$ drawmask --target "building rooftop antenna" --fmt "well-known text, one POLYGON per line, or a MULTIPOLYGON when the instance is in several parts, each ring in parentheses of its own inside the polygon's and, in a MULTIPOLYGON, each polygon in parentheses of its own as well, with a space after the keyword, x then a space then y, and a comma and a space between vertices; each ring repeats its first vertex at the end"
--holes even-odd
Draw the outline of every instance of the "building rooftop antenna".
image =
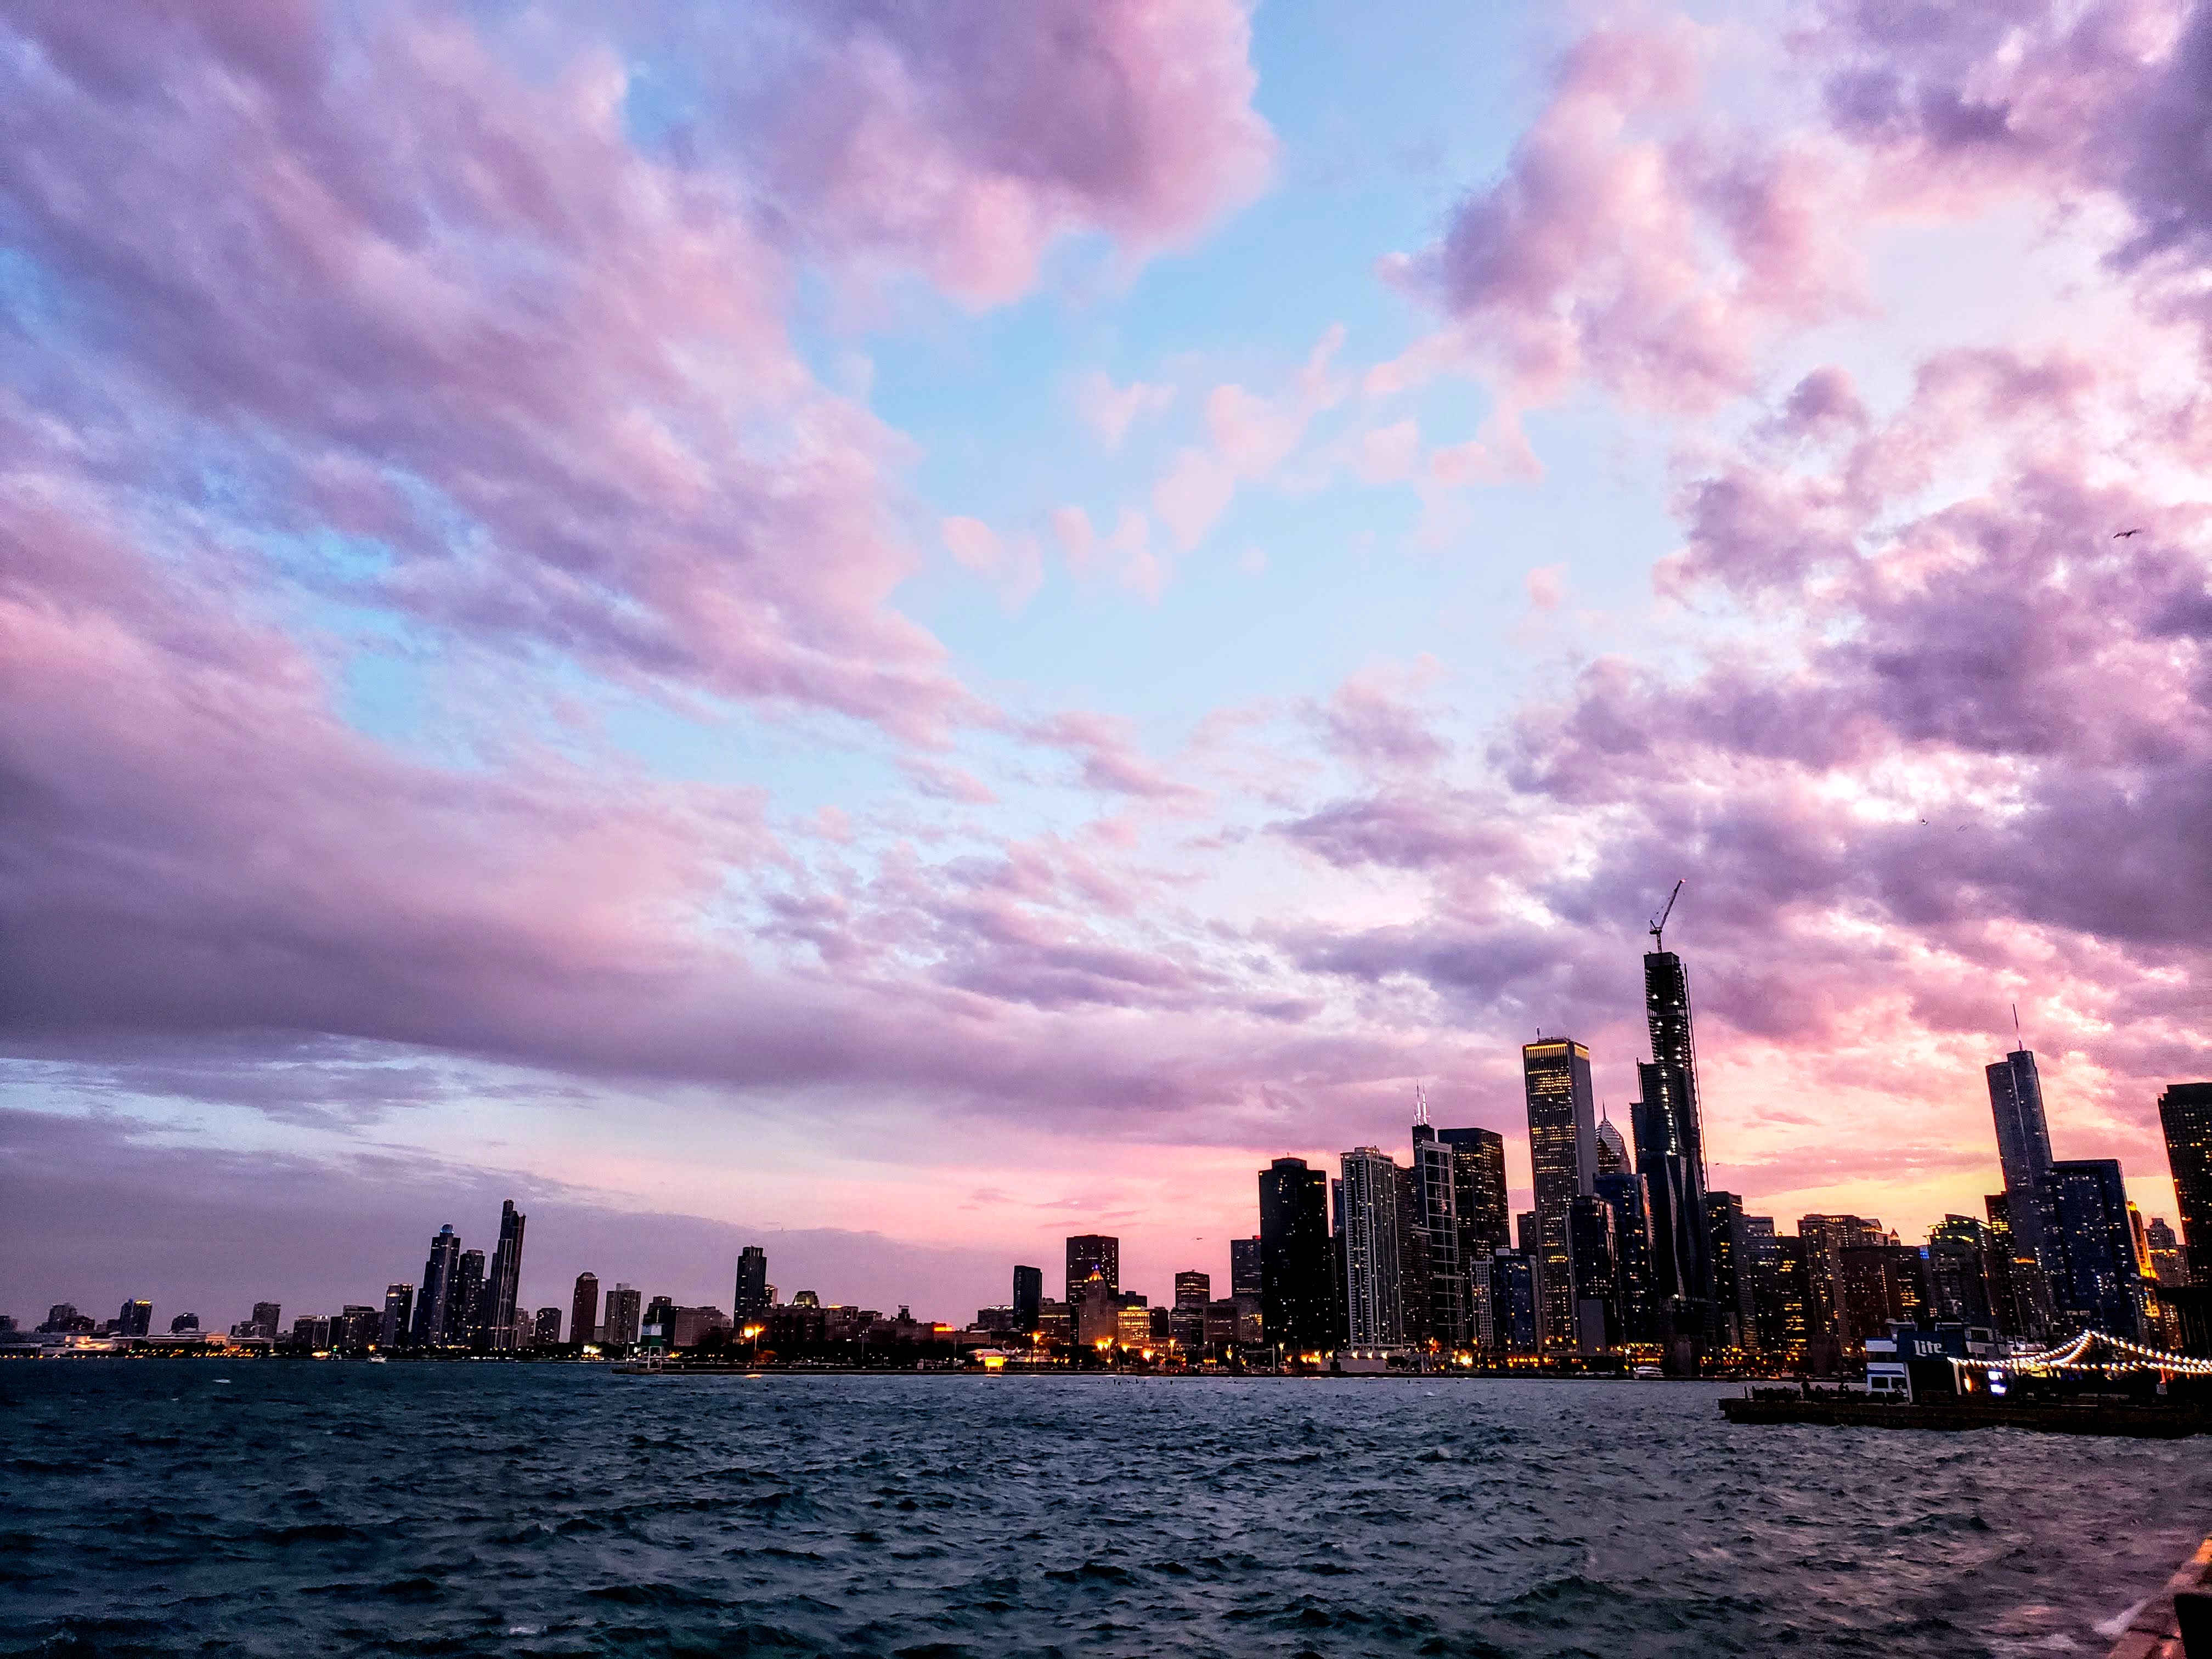
POLYGON ((2010 1004, 2013 1020, 2015 1029, 2016 1043, 2020 1050, 2025 1050, 2025 1043, 2017 1008, 2017 1003, 2010 1004))
POLYGON ((1662 910, 1653 918, 1648 930, 1654 941, 1655 953, 1663 951, 1663 927, 1686 882, 1686 878, 1678 879, 1662 910))
POLYGON ((1426 1099, 1425 1087, 1421 1081, 1416 1080, 1416 1112, 1414 1121, 1416 1127, 1427 1126, 1431 1121, 1429 1106, 1426 1099))

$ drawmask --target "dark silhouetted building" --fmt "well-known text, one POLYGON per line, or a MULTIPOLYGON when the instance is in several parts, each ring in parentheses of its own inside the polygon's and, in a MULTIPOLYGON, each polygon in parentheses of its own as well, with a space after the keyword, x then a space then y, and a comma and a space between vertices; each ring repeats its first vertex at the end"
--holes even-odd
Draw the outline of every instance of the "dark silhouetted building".
POLYGON ((2158 1106, 2180 1217, 2183 1248, 2190 1283, 2212 1285, 2212 1081, 2170 1085, 2162 1093, 2158 1106))
POLYGON ((1616 1304, 1622 1341, 1645 1344, 1661 1341, 1665 1336, 1654 1304, 1651 1283, 1651 1243, 1645 1185, 1641 1175, 1623 1171, 1599 1174, 1595 1180, 1597 1197, 1612 1211, 1610 1224, 1617 1268, 1616 1304))
POLYGON ((2190 1283, 2182 1242, 2170 1224, 2162 1217, 2153 1217, 2146 1226, 2146 1242, 2151 1258, 2154 1273, 2161 1287, 2168 1288, 2190 1283))
POLYGON ((1569 1211, 1576 1197, 1594 1195, 1596 1154, 1595 1099, 1588 1049, 1572 1039, 1550 1039, 1523 1045, 1522 1056, 1535 1211, 1538 1220, 1540 1322, 1546 1346, 1577 1347, 1579 1327, 1576 1304, 1583 1287, 1577 1283, 1569 1241, 1569 1211))
POLYGON ((1842 1338, 1850 1346, 1861 1346, 1870 1339, 1887 1339, 1892 1322, 1924 1322, 1929 1319, 1930 1300, 1924 1260, 1917 1247, 1886 1243, 1848 1246, 1840 1252, 1840 1313, 1842 1338))
POLYGON ((1972 1217, 1949 1214, 1930 1231, 1927 1256, 1927 1272, 1932 1316, 1938 1321, 1999 1328, 2002 1323, 1990 1288, 1991 1269, 2001 1248, 1994 1231, 1972 1217))
POLYGON ((569 1326, 571 1341, 579 1346, 593 1342, 597 1336, 599 1320, 599 1285, 596 1274, 588 1272, 578 1274, 574 1286, 569 1326))
POLYGON ((601 1338, 603 1345, 617 1349, 632 1346, 639 1341, 643 1321, 641 1292, 625 1283, 619 1283, 606 1294, 601 1338))
POLYGON ((1577 1195, 1569 1205, 1567 1240, 1574 1280, 1575 1346, 1579 1353, 1595 1353, 1620 1346, 1626 1339, 1620 1303, 1620 1265, 1612 1207, 1601 1195, 1577 1195))
POLYGON ((544 1307, 536 1310, 532 1327, 532 1347, 541 1352, 561 1346, 562 1311, 557 1307, 544 1307))
POLYGON ((168 1328, 171 1334, 193 1334, 200 1332, 200 1324, 198 1317, 195 1312, 183 1312, 173 1316, 168 1328))
POLYGON ((483 1293, 485 1310, 479 1342, 493 1351, 508 1351, 517 1346, 516 1322, 520 1267, 526 1218, 510 1200, 503 1202, 497 1243, 489 1269, 483 1293))
POLYGON ((1335 1346, 1338 1329, 1327 1176, 1298 1158, 1277 1158, 1258 1175, 1263 1330, 1266 1341, 1280 1345, 1285 1353, 1325 1351, 1335 1346))
POLYGON ((1759 1349, 1770 1357, 1793 1364, 1802 1362, 1806 1348, 1807 1331, 1805 1250, 1802 1237, 1776 1233, 1771 1218, 1752 1218, 1764 1226, 1753 1228, 1755 1325, 1759 1349))
POLYGON ((2050 1166, 2046 1178, 2061 1263, 2052 1285, 2062 1323, 2074 1328, 2090 1328, 2128 1341, 2141 1340, 2144 1298, 2121 1166, 2115 1159, 2059 1160, 2050 1166))
POLYGON ((1015 1329, 1026 1334, 1040 1329, 1042 1299, 1042 1271, 1038 1267, 1018 1265, 1013 1267, 1012 1310, 1015 1329))
POLYGON ((1707 1195, 1708 1233, 1712 1250, 1717 1336, 1725 1343, 1747 1348, 1756 1346, 1756 1316, 1750 1238, 1740 1194, 1710 1191, 1707 1195))
POLYGON ((1846 1340, 1842 1297, 1842 1252, 1848 1249, 1888 1243, 1889 1238, 1879 1221, 1847 1214, 1815 1214, 1802 1217, 1799 1223, 1805 1269, 1804 1297, 1809 1359, 1814 1371, 1828 1375, 1838 1363, 1846 1340))
POLYGON ((257 1302, 253 1305, 252 1316, 247 1322, 252 1328, 248 1334, 273 1341, 281 1328, 282 1305, 274 1302, 257 1302))
POLYGON ((1120 1287, 1118 1238, 1098 1235, 1070 1236, 1065 1243, 1066 1290, 1071 1304, 1078 1299, 1078 1293, 1095 1271, 1104 1279, 1109 1290, 1118 1296, 1120 1287))
POLYGON ((420 1292, 416 1303, 414 1340, 416 1346, 434 1347, 447 1346, 458 1341, 463 1311, 454 1306, 455 1286, 461 1250, 460 1241, 450 1224, 443 1225, 432 1240, 420 1292))
POLYGON ((1197 1270, 1185 1270, 1174 1275, 1174 1306, 1178 1309, 1201 1307, 1212 1299, 1210 1273, 1197 1270))
POLYGON ((1638 1170, 1645 1180, 1652 1243, 1654 1301, 1668 1336, 1668 1367, 1694 1370, 1696 1346, 1716 1340, 1718 1334, 1692 1008, 1684 965, 1675 952, 1655 950, 1644 955, 1646 1011, 1653 1059, 1638 1066, 1640 1098, 1631 1107, 1638 1170))
POLYGON ((1418 1271, 1420 1305, 1416 1317, 1408 1295, 1407 1334, 1410 1340, 1436 1342, 1448 1352, 1463 1348, 1470 1342, 1469 1301, 1456 1205, 1457 1182, 1454 1149, 1439 1139, 1434 1128, 1424 1121, 1413 1127, 1412 1164, 1406 1172, 1401 1220, 1407 1237, 1401 1248, 1401 1267, 1410 1285, 1418 1271))
POLYGON ((2057 1242, 2049 1236, 2053 1226, 2052 1200, 2044 1183, 2053 1158, 2035 1055, 2022 1047, 1985 1068, 2005 1191, 2011 1240, 2017 1256, 2032 1259, 2055 1289, 2061 1270, 2057 1242))
POLYGON ((1493 1349, 1507 1354, 1528 1355, 1537 1353, 1540 1345, 1534 1264, 1523 1251, 1498 1251, 1489 1260, 1493 1349))
POLYGON ((1231 1297, 1249 1296, 1257 1297, 1263 1296, 1262 1242, 1257 1235, 1248 1238, 1232 1239, 1230 1243, 1230 1272, 1231 1297))
POLYGON ((764 1248, 750 1244, 742 1249, 736 1266, 732 1307, 734 1322, 739 1328, 759 1322, 770 1305, 767 1261, 764 1248))
POLYGON ((457 1259, 453 1279, 452 1304, 447 1315, 447 1339, 450 1343, 473 1347, 482 1346, 489 1310, 485 1297, 485 1255, 480 1249, 463 1249, 457 1259))
POLYGON ((415 1286, 404 1282, 387 1284, 378 1337, 378 1346, 386 1349, 399 1348, 407 1345, 412 1336, 415 1286))
POLYGON ((116 1334, 125 1337, 144 1337, 150 1334, 152 1317, 152 1304, 145 1299, 134 1299, 122 1303, 116 1328, 116 1334))
POLYGON ((1394 1159, 1371 1145, 1341 1154, 1343 1255, 1347 1302, 1346 1340, 1355 1348, 1400 1346, 1405 1340, 1401 1274, 1400 1170, 1394 1159))

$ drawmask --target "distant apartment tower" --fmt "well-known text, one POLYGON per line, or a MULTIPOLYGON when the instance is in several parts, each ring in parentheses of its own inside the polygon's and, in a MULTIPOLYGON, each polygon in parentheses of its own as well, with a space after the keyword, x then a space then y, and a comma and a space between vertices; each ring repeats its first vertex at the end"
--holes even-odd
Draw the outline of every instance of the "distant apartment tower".
POLYGON ((197 1334, 201 1329, 198 1317, 195 1312, 187 1311, 173 1316, 168 1329, 172 1334, 197 1334))
POLYGON ((1275 1159, 1258 1174, 1263 1340, 1290 1353, 1322 1351, 1334 1346, 1338 1329, 1327 1176, 1297 1157, 1275 1159))
POLYGON ((2121 1167, 2117 1159, 2056 1161, 2046 1172, 2051 1211, 2060 1241, 2063 1267, 2053 1287, 2063 1322, 2077 1328, 2088 1327, 2130 1342, 2142 1340, 2144 1296, 2121 1167))
POLYGON ((447 1315, 448 1341, 472 1346, 481 1346, 488 1313, 485 1292, 486 1255, 480 1249, 464 1249, 459 1255, 453 1276, 453 1304, 447 1315))
POLYGON ((414 1345, 428 1347, 447 1346, 458 1339, 458 1324, 453 1304, 455 1280, 459 1268, 460 1242, 450 1223, 442 1226, 432 1240, 415 1312, 414 1345))
POLYGON ((1094 1271, 1103 1279, 1109 1291, 1117 1295, 1120 1291, 1118 1237, 1099 1235, 1069 1236, 1065 1242, 1066 1292, 1072 1304, 1094 1271))
POLYGON ((1350 1150, 1340 1156, 1343 1201, 1343 1243, 1347 1307, 1346 1337, 1352 1348, 1397 1346, 1404 1341, 1399 1218, 1400 1170, 1394 1159, 1371 1145, 1350 1150))
POLYGON ((619 1283, 606 1294, 602 1343, 620 1349, 637 1344, 642 1323, 643 1298, 641 1292, 625 1283, 619 1283))
POLYGON ((1012 1294, 1011 1309, 1014 1330, 1031 1334, 1040 1329, 1042 1302, 1042 1269, 1035 1266, 1016 1265, 1012 1273, 1012 1294))
POLYGON ((520 1269, 526 1218, 510 1200, 503 1202, 497 1245, 489 1267, 483 1293, 484 1310, 480 1345, 495 1351, 512 1350, 517 1344, 517 1309, 520 1269))
POLYGON ((2156 1279, 2162 1287, 2179 1286, 2190 1283, 2182 1242, 2170 1224, 2162 1217, 2153 1217, 2146 1226, 2146 1241, 2156 1279))
POLYGON ((1541 1040, 1522 1046, 1524 1083, 1538 1230, 1540 1323, 1545 1346, 1565 1348, 1578 1346, 1577 1291, 1570 1242, 1570 1212, 1576 1198, 1594 1196, 1595 1169, 1595 1107, 1588 1048, 1570 1038, 1541 1040))
POLYGON ((739 1328, 758 1322, 770 1305, 767 1276, 768 1266, 764 1248, 749 1244, 741 1249, 736 1267, 732 1303, 733 1322, 739 1328))
POLYGON ((1211 1300, 1211 1275, 1206 1272, 1196 1270, 1184 1270, 1174 1275, 1174 1306, 1177 1309, 1200 1307, 1211 1300))
POLYGON ((569 1326, 571 1342, 580 1346, 593 1342, 596 1339, 599 1320, 599 1285, 595 1273, 586 1272, 579 1274, 574 1285, 569 1326))
POLYGON ((1413 1131, 1411 1166, 1406 1173, 1404 1193, 1412 1200, 1401 1219, 1401 1230, 1418 1247, 1424 1306, 1420 1328, 1407 1334, 1437 1343, 1447 1353, 1468 1345, 1472 1326, 1468 1269, 1457 1211, 1458 1180, 1455 1151, 1427 1121, 1425 1098, 1413 1131))
POLYGON ((152 1317, 152 1305, 149 1300, 133 1299, 122 1303, 118 1319, 117 1334, 125 1337, 144 1337, 150 1334, 152 1317))
POLYGON ((282 1308, 280 1304, 274 1302, 258 1302, 253 1304, 252 1316, 247 1322, 250 1328, 249 1334, 273 1341, 281 1328, 282 1308))
POLYGON ((2169 1085, 2160 1098, 2159 1109, 2181 1222, 2183 1252, 2190 1283, 2212 1285, 2212 1081, 2169 1085))
POLYGON ((404 1281, 387 1284, 378 1340, 379 1348, 392 1349, 406 1346, 411 1336, 415 1286, 404 1281))
POLYGON ((1232 1239, 1230 1243, 1230 1267, 1231 1296, 1262 1296, 1262 1259, 1261 1239, 1256 1235, 1251 1237, 1232 1239))
POLYGON ((561 1346, 562 1310, 556 1306, 538 1309, 531 1326, 531 1347, 543 1352, 561 1346))

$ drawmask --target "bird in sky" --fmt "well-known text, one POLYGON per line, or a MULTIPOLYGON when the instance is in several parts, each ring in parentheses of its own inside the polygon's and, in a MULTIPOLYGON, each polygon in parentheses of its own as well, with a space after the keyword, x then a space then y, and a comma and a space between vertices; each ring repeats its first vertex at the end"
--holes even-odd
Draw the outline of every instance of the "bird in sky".
POLYGON ((2128 538, 2142 533, 2141 527, 2126 529, 2115 533, 2112 538, 2116 539, 2128 538))

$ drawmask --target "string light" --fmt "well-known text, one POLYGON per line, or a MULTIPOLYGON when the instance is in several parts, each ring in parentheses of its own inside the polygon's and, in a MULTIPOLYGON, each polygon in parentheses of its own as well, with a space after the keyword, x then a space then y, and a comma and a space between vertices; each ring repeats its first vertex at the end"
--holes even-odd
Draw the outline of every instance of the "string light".
POLYGON ((2093 1371, 2156 1370, 2190 1376, 2212 1376, 2212 1360, 2192 1358, 2152 1348, 2098 1331, 2086 1330, 2065 1345, 1999 1361, 1953 1361, 1954 1366, 2010 1372, 2058 1372, 2072 1374, 2093 1371), (2099 1344, 2127 1358, 2122 1364, 2081 1363, 2093 1346, 2099 1344))

